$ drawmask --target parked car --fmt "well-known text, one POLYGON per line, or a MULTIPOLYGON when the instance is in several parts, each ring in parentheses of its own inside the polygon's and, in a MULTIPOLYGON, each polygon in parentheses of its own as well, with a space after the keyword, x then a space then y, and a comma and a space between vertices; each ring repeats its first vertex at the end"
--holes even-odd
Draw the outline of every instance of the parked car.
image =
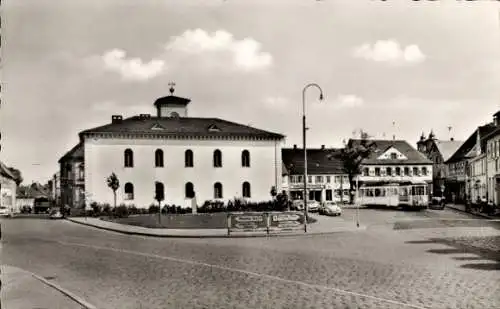
POLYGON ((4 206, 0 206, 0 216, 6 217, 10 217, 11 214, 8 208, 4 206))
POLYGON ((320 203, 316 201, 308 201, 308 211, 311 212, 318 212, 318 211, 320 207, 320 203))
POLYGON ((444 209, 446 204, 445 197, 439 196, 433 196, 431 200, 431 202, 429 208, 433 209, 442 210, 444 209))
POLYGON ((334 216, 339 216, 342 214, 342 210, 340 206, 334 202, 325 202, 319 209, 319 213, 323 215, 334 216))
POLYGON ((63 214, 61 212, 59 208, 55 208, 51 210, 49 216, 50 219, 59 219, 63 218, 63 214))
POLYGON ((294 200, 292 201, 291 210, 300 211, 304 209, 304 204, 303 200, 294 200))

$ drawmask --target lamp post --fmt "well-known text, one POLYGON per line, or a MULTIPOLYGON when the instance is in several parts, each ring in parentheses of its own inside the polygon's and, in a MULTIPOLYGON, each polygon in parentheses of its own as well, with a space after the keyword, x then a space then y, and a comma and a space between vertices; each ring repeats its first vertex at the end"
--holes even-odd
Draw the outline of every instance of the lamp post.
POLYGON ((307 158, 306 135, 306 129, 307 131, 306 122, 306 105, 305 98, 306 90, 312 87, 316 87, 320 92, 319 101, 323 100, 323 92, 321 88, 318 84, 314 83, 310 83, 303 88, 302 94, 303 116, 303 138, 304 160, 304 173, 303 177, 304 177, 303 181, 304 189, 303 197, 304 203, 304 232, 307 232, 307 215, 308 211, 307 196, 307 184, 308 180, 307 167, 307 158))

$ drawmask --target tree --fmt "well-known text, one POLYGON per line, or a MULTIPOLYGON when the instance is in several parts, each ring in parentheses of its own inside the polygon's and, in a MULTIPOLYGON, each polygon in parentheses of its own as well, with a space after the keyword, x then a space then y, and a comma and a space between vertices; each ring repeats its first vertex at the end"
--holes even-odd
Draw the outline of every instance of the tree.
MULTIPOLYGON (((362 161, 366 158, 370 156, 375 149, 376 145, 375 142, 371 141, 368 133, 360 129, 360 137, 359 142, 351 142, 346 145, 340 152, 329 154, 330 159, 336 158, 341 160, 343 164, 343 171, 348 175, 350 186, 351 193, 354 189, 356 176, 360 175, 362 171, 361 170, 362 161)), ((354 202, 352 193, 350 195, 350 205, 354 202)))
POLYGON ((120 186, 118 177, 117 177, 115 173, 113 172, 107 179, 107 183, 108 187, 112 189, 114 197, 114 207, 116 210, 116 192, 120 186))
POLYGON ((19 186, 23 181, 22 175, 20 171, 19 170, 12 167, 8 167, 9 171, 12 173, 15 178, 16 185, 19 186))

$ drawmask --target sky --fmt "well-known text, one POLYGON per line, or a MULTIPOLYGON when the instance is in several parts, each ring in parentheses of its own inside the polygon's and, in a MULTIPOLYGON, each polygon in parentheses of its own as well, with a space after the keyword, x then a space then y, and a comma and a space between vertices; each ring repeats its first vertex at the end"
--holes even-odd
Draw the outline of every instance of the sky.
POLYGON ((26 183, 33 181, 46 182, 58 169, 57 160, 78 142, 78 132, 109 123, 113 114, 131 116, 141 113, 155 114, 153 103, 157 98, 168 94, 169 82, 175 82, 175 95, 190 98, 189 115, 195 117, 217 117, 286 135, 286 146, 302 145, 302 90, 308 83, 317 83, 322 88, 325 98, 319 102, 319 90, 310 87, 306 93, 308 132, 308 147, 338 147, 362 128, 375 138, 405 139, 414 145, 423 131, 427 136, 432 129, 439 139, 465 140, 477 127, 492 120, 492 115, 500 109, 500 12, 498 3, 490 1, 467 2, 450 0, 413 2, 408 0, 379 1, 371 0, 204 0, 22 0, 2 2, 2 101, 0 119, 2 162, 21 170, 26 183))

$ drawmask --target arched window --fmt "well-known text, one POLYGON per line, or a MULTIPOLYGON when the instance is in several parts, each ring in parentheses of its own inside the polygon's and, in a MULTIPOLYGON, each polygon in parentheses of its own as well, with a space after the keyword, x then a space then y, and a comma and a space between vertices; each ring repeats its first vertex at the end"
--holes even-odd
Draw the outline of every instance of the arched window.
POLYGON ((133 151, 130 149, 126 149, 124 152, 124 166, 127 167, 133 167, 134 163, 133 162, 133 151))
POLYGON ((250 198, 251 196, 251 187, 249 182, 244 182, 242 186, 243 197, 246 198, 250 198))
POLYGON ((193 151, 189 149, 185 151, 185 167, 193 167, 194 164, 193 163, 194 160, 193 151))
POLYGON ((195 197, 194 186, 191 182, 189 182, 185 184, 185 197, 188 198, 193 198, 195 197))
POLYGON ((223 198, 222 184, 218 182, 214 184, 214 197, 215 199, 219 199, 223 198))
POLYGON ((387 167, 386 170, 386 174, 387 176, 391 176, 392 174, 392 168, 391 167, 387 167))
POLYGON ((129 182, 124 185, 125 200, 133 200, 134 198, 134 188, 132 183, 129 182))
POLYGON ((368 168, 364 168, 363 171, 363 175, 365 176, 369 176, 369 169, 368 168))
POLYGON ((214 151, 213 156, 213 161, 214 167, 222 167, 222 155, 221 151, 217 149, 217 150, 214 151))
MULTIPOLYGON (((155 184, 155 194, 158 194, 158 192, 161 192, 162 194, 163 199, 165 196, 164 184, 162 182, 156 181, 155 184)), ((156 199, 156 196, 155 197, 156 199)))
POLYGON ((427 168, 426 167, 422 167, 422 175, 427 176, 427 168))
POLYGON ((163 151, 161 149, 157 149, 155 152, 155 167, 164 167, 164 160, 163 151))
POLYGON ((242 153, 241 157, 242 163, 242 167, 250 167, 250 154, 248 150, 243 150, 242 153))
POLYGON ((400 167, 396 167, 395 169, 396 171, 396 175, 399 176, 401 175, 401 168, 400 167))

